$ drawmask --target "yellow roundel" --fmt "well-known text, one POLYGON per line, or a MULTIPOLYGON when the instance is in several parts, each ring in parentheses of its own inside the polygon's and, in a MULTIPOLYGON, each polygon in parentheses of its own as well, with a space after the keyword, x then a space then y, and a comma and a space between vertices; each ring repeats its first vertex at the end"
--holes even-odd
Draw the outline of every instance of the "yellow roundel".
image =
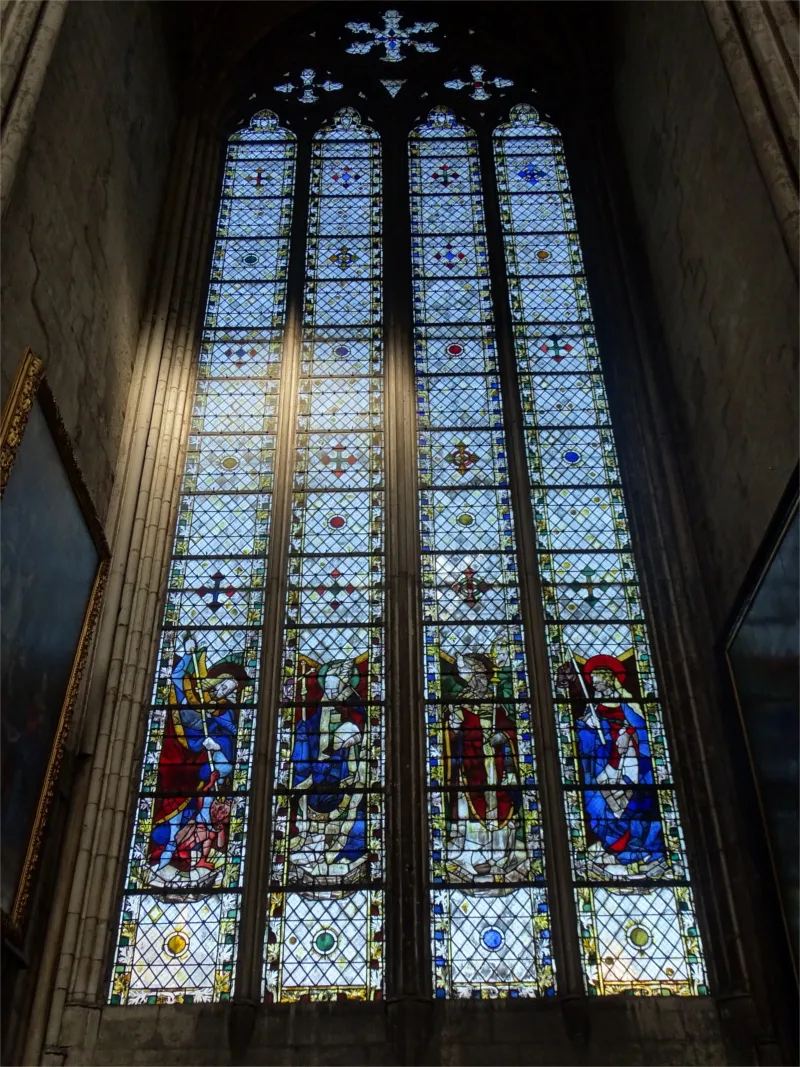
POLYGON ((642 926, 634 926, 629 932, 628 936, 632 944, 638 948, 643 948, 650 941, 650 935, 642 926))
POLYGON ((175 931, 165 940, 165 947, 167 952, 171 955, 176 957, 185 952, 188 946, 188 937, 182 933, 175 931))

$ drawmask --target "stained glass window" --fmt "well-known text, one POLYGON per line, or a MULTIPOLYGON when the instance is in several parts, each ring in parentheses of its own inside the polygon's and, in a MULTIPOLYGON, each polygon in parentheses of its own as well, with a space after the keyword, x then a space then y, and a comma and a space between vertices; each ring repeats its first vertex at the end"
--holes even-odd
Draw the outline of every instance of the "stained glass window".
POLYGON ((255 722, 282 337, 286 299, 286 272, 295 165, 295 137, 265 110, 229 140, 196 388, 159 647, 110 993, 111 1004, 225 1000, 231 996, 237 943, 255 722))
POLYGON ((284 685, 277 744, 270 893, 265 964, 266 1000, 374 999, 382 995, 383 873, 384 530, 381 297, 381 180, 379 139, 352 108, 344 108, 313 139, 301 370, 283 659, 284 685))
POLYGON ((562 143, 556 128, 540 120, 532 106, 513 107, 510 122, 495 131, 494 148, 533 506, 562 780, 585 978, 589 993, 695 994, 708 991, 670 765, 599 360, 562 143))
POLYGON ((410 159, 414 324, 418 425, 427 744, 427 798, 431 838, 430 870, 434 984, 436 997, 530 996, 555 992, 526 659, 520 611, 515 534, 509 490, 501 381, 498 372, 476 136, 445 107, 436 107, 410 137, 410 159))
MULTIPOLYGON (((309 191, 307 228, 293 237, 292 294, 286 278, 294 203, 296 137, 265 110, 229 140, 188 443, 110 989, 112 1004, 218 1001, 232 997, 238 942, 264 948, 238 989, 246 997, 261 961, 265 1002, 382 999, 385 912, 406 907, 414 863, 426 862, 433 988, 436 998, 510 998, 554 995, 558 969, 551 943, 551 902, 573 900, 587 992, 699 995, 707 986, 678 811, 560 136, 525 104, 485 143, 446 106, 438 106, 409 134, 412 328, 403 344, 402 281, 394 294, 398 406, 384 426, 382 146, 372 120, 345 106, 311 133, 350 91, 311 57, 268 83, 280 102, 307 122, 298 183, 309 191), (419 582, 425 688, 416 706, 394 708, 399 734, 424 715, 424 780, 403 793, 424 798, 429 849, 398 833, 398 885, 385 896, 387 658, 402 670, 416 661, 398 633, 387 657, 385 592, 396 579, 419 582), (419 508, 419 570, 408 575, 405 532, 385 555, 384 435, 404 448, 416 434, 417 465, 397 470, 396 503, 416 491, 419 508), (514 353, 503 333, 504 381, 499 368, 490 250, 496 265, 505 253, 514 353), (549 664, 551 707, 533 704, 528 651, 549 664), (487 229, 482 182, 496 178, 501 223, 487 229), (538 778, 533 734, 554 739, 543 786, 538 778), (521 602, 520 568, 533 583, 537 565, 543 603, 521 602), (253 783, 259 786, 253 817, 270 828, 245 844, 253 783), (245 860, 260 880, 240 914, 245 860), (265 612, 271 522, 277 525, 270 579, 275 599, 265 612), (545 863, 542 804, 559 853, 545 863), (404 422, 413 353, 416 425, 404 422), (284 346, 287 305, 298 309, 299 332, 284 346), (280 378, 286 380, 279 455, 275 460, 280 378), (533 496, 509 478, 526 463, 533 496)), ((426 63, 436 23, 410 23, 390 9, 377 29, 365 21, 345 24, 361 38, 341 47, 381 74, 414 51, 426 63)), ((470 79, 434 77, 438 92, 476 112, 515 84, 474 63, 470 79)), ((376 77, 371 105, 384 111, 391 156, 404 147, 409 127, 394 129, 410 80, 376 77)), ((416 749, 393 760, 399 774, 418 774, 416 749)), ((406 173, 392 167, 386 195, 405 194, 406 173)))

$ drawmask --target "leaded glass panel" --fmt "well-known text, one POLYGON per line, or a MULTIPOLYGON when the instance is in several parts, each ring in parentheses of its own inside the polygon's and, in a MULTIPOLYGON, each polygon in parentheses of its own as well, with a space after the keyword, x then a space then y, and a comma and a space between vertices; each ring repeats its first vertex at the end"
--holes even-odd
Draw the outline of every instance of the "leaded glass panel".
POLYGON ((158 653, 110 993, 111 1004, 219 1001, 232 996, 243 875, 263 618, 289 232, 294 182, 295 138, 266 110, 230 139, 183 480, 158 653))
POLYGON ((279 714, 264 982, 267 1001, 377 999, 383 992, 384 736, 384 542, 381 179, 379 139, 354 110, 345 107, 313 139, 302 342, 283 654, 283 692, 279 714))
POLYGON ((510 123, 495 130, 494 148, 534 515, 562 778, 585 979, 589 994, 698 994, 708 991, 654 673, 602 379, 560 135, 527 104, 512 108, 510 123))
POLYGON ((507 471, 502 396, 496 353, 476 136, 447 109, 439 106, 410 137, 413 298, 419 454, 427 753, 427 798, 431 837, 430 875, 435 995, 439 997, 516 997, 554 993, 539 795, 536 782, 526 659, 520 615, 515 534, 507 471))

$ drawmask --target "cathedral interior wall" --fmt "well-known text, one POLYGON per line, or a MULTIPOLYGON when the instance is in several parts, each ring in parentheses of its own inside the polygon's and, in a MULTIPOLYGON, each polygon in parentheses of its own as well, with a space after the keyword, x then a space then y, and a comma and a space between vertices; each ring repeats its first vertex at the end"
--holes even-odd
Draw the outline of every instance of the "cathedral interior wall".
POLYGON ((797 462, 797 280, 704 6, 698 3, 617 4, 618 66, 615 77, 615 110, 664 339, 666 395, 697 548, 707 577, 706 588, 714 626, 721 631, 797 462))
POLYGON ((64 1032, 76 1039, 66 1056, 46 1056, 44 1063, 111 1067, 232 1064, 273 1065, 386 1065, 404 1063, 455 1065, 572 1065, 579 1063, 620 1067, 651 1065, 719 1065, 729 1063, 714 1002, 704 998, 629 998, 594 998, 586 1006, 549 1000, 370 1004, 326 1003, 276 1006, 233 1012, 230 1006, 140 1006, 97 1010, 67 1009, 64 1032))
MULTIPOLYGON (((95 3, 70 2, 46 75, 2 229, 2 387, 6 393, 26 346, 42 359, 95 508, 103 522, 107 516, 143 307, 150 279, 150 266, 177 115, 157 5, 119 2, 95 3)), ((68 750, 51 811, 24 950, 25 963, 11 998, 4 996, 4 1044, 12 1048, 26 1025, 37 981, 70 796, 77 769, 74 754, 68 750)))
POLYGON ((42 359, 90 494, 102 521, 107 513, 166 176, 177 114, 158 4, 70 2, 47 72, 24 154, 17 173, 2 234, 2 386, 5 393, 27 345, 42 359))
MULTIPOLYGON (((615 80, 615 109, 665 343, 663 375, 674 407, 673 426, 699 551, 705 553, 707 592, 718 626, 726 616, 796 462, 796 389, 792 383, 797 311, 795 282, 771 205, 701 3, 618 4, 619 62, 615 80)), ((25 345, 43 359, 97 510, 107 516, 141 318, 158 251, 157 232, 178 109, 157 4, 71 0, 43 91, 3 232, 3 293, 2 382, 6 389, 25 345)), ((45 1064, 509 1064, 720 1064, 739 1061, 727 1046, 730 1024, 713 998, 627 998, 566 1004, 560 1001, 272 1005, 156 1005, 116 1008, 69 1002, 55 1043, 45 1042, 45 1064)), ((45 856, 31 942, 43 942, 48 912, 43 902, 56 879, 56 864, 45 856)), ((50 841, 56 843, 65 824, 66 796, 54 809, 50 841)), ((20 1017, 8 1027, 16 1035, 32 990, 20 988, 14 1001, 20 1017)), ((37 960, 33 952, 27 982, 35 982, 37 960)))

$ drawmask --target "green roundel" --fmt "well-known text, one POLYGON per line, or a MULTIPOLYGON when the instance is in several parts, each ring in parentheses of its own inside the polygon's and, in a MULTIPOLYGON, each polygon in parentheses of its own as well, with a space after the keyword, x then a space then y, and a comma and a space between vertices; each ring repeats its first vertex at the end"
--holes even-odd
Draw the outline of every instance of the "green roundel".
POLYGON ((336 939, 333 934, 328 931, 323 931, 317 935, 314 941, 315 948, 322 954, 329 954, 336 947, 336 939))

